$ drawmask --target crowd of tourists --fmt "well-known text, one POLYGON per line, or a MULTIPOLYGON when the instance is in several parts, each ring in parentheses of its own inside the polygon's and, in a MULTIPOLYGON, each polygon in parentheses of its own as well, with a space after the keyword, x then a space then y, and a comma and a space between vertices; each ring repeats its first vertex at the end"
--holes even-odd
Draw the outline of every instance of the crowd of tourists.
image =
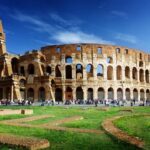
MULTIPOLYGON (((46 100, 42 100, 39 102, 41 106, 60 105, 95 105, 97 108, 98 104, 100 107, 100 105, 105 106, 127 106, 125 105, 132 106, 150 106, 150 100, 148 99, 144 101, 145 100, 141 100, 140 102, 134 99, 129 101, 125 100, 115 100, 109 99, 105 100, 95 99, 96 100, 90 99, 86 100, 78 99, 76 100, 70 100, 60 101, 46 100)), ((27 105, 34 105, 38 102, 34 102, 33 100, 19 100, 14 102, 6 99, 2 99, 1 101, 0 99, 0 105, 18 105, 22 106, 27 105)))

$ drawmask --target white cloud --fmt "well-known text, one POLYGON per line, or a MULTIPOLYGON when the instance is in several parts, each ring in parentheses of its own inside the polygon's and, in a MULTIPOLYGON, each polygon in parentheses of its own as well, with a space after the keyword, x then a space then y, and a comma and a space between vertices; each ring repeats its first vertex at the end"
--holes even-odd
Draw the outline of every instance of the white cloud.
MULTIPOLYGON (((70 24, 67 21, 58 15, 56 14, 51 14, 51 18, 54 20, 59 22, 63 24, 54 24, 45 22, 40 19, 40 18, 27 15, 24 14, 18 11, 15 11, 15 12, 11 17, 16 20, 23 22, 26 22, 31 25, 30 28, 30 29, 35 30, 38 32, 44 33, 48 33, 49 35, 49 39, 50 39, 59 43, 95 43, 110 44, 114 44, 114 43, 110 41, 104 40, 100 37, 97 36, 93 34, 89 34, 82 31, 79 26, 76 26, 73 22, 69 21, 71 22, 69 27, 67 29, 65 26, 70 24)), ((41 42, 40 40, 39 42, 41 42)))
POLYGON ((127 34, 118 33, 118 35, 117 33, 115 39, 116 39, 127 42, 134 44, 138 42, 136 41, 138 41, 136 36, 127 34))
POLYGON ((115 16, 121 17, 127 19, 128 17, 127 13, 122 11, 113 10, 112 12, 111 10, 111 14, 115 16))
POLYGON ((94 43, 109 44, 114 44, 113 42, 104 40, 101 38, 97 36, 92 34, 88 34, 80 31, 75 32, 71 32, 65 31, 67 32, 57 32, 52 38, 59 42, 60 43, 94 43))

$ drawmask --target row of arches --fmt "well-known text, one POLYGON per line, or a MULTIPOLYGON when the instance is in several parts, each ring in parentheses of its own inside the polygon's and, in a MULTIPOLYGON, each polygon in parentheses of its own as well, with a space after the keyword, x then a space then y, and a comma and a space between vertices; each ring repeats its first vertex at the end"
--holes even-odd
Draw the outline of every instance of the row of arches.
MULTIPOLYGON (((117 100, 123 100, 123 96, 124 93, 127 100, 131 100, 131 94, 133 94, 133 98, 136 100, 138 100, 140 96, 140 100, 145 100, 145 93, 146 95, 146 99, 149 99, 150 101, 150 90, 147 89, 145 92, 144 89, 141 89, 139 92, 136 88, 132 91, 128 88, 125 89, 125 94, 122 89, 123 88, 118 88, 117 91, 114 91, 114 89, 113 88, 109 88, 106 90, 103 88, 101 87, 97 89, 97 98, 102 100, 106 98, 105 96, 105 92, 107 92, 107 98, 110 99, 114 99, 115 92, 116 92, 117 96, 117 100), (132 92, 134 93, 131 93, 132 92)), ((55 100, 58 101, 63 101, 63 92, 62 88, 56 88, 54 94, 55 92, 55 100)), ((65 91, 65 100, 69 100, 73 99, 73 89, 71 87, 67 87, 65 91)), ((84 92, 82 88, 83 87, 77 87, 75 93, 76 97, 74 98, 79 99, 84 99, 84 92)), ((45 100, 46 97, 45 96, 46 92, 44 87, 40 87, 38 91, 38 100, 45 100)), ((31 100, 34 100, 34 94, 35 92, 33 88, 29 88, 27 91, 27 98, 31 100)), ((87 98, 93 100, 94 98, 94 93, 93 88, 88 88, 86 92, 87 98)))
MULTIPOLYGON (((144 82, 144 77, 147 84, 148 83, 150 82, 150 77, 149 70, 145 70, 141 69, 139 71, 134 67, 131 71, 130 67, 126 66, 124 71, 125 77, 125 78, 130 79, 138 80, 138 76, 139 76, 139 80, 140 82, 144 82), (131 73, 132 70, 132 75, 131 73)), ((83 77, 83 66, 81 64, 77 64, 76 67, 76 78, 78 79, 82 79, 83 77)), ((87 78, 95 76, 94 75, 94 69, 92 64, 88 64, 86 67, 87 78)), ((109 80, 113 80, 114 78, 114 68, 112 66, 108 66, 107 69, 107 79, 109 80)), ((104 66, 101 64, 99 64, 96 69, 97 78, 98 77, 104 77, 104 66)), ((66 79, 72 79, 72 66, 70 65, 66 65, 65 69, 66 79)), ((116 79, 118 80, 122 80, 123 74, 122 68, 121 66, 117 66, 116 71, 116 79)), ((62 77, 61 68, 60 64, 55 67, 55 76, 58 77, 62 77)), ((52 72, 52 70, 50 66, 47 66, 46 69, 43 65, 42 68, 43 72, 50 75, 52 72)), ((35 74, 35 69, 33 64, 29 64, 28 69, 28 73, 31 74, 35 74)))

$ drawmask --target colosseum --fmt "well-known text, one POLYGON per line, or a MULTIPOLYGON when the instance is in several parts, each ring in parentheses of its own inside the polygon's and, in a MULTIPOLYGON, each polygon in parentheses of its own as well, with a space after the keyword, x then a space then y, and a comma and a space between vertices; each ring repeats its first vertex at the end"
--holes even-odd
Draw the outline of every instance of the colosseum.
POLYGON ((11 54, 7 52, 5 42, 5 35, 3 31, 2 23, 0 21, 0 100, 5 99, 12 101, 15 100, 22 100, 29 99, 33 101, 47 100, 52 99, 56 101, 61 101, 77 99, 87 100, 90 99, 105 99, 128 100, 134 99, 138 101, 150 99, 150 54, 141 51, 119 46, 99 44, 91 44, 87 43, 58 45, 54 45, 42 47, 40 50, 31 50, 22 55, 11 54))

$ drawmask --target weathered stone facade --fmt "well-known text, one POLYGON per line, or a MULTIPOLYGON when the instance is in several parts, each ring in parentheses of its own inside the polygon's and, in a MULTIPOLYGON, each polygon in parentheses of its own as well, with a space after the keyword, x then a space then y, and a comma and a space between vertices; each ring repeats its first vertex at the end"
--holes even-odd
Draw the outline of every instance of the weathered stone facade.
POLYGON ((5 45, 5 35, 3 32, 2 24, 0 22, 0 99, 4 99, 3 98, 12 100, 19 99, 21 100, 26 99, 30 99, 35 101, 52 99, 61 101, 73 99, 110 99, 131 100, 129 99, 143 100, 150 99, 150 54, 144 53, 144 52, 124 47, 107 45, 99 44, 76 44, 56 45, 43 47, 39 50, 34 50, 27 52, 22 56, 9 54, 7 53, 5 45))

